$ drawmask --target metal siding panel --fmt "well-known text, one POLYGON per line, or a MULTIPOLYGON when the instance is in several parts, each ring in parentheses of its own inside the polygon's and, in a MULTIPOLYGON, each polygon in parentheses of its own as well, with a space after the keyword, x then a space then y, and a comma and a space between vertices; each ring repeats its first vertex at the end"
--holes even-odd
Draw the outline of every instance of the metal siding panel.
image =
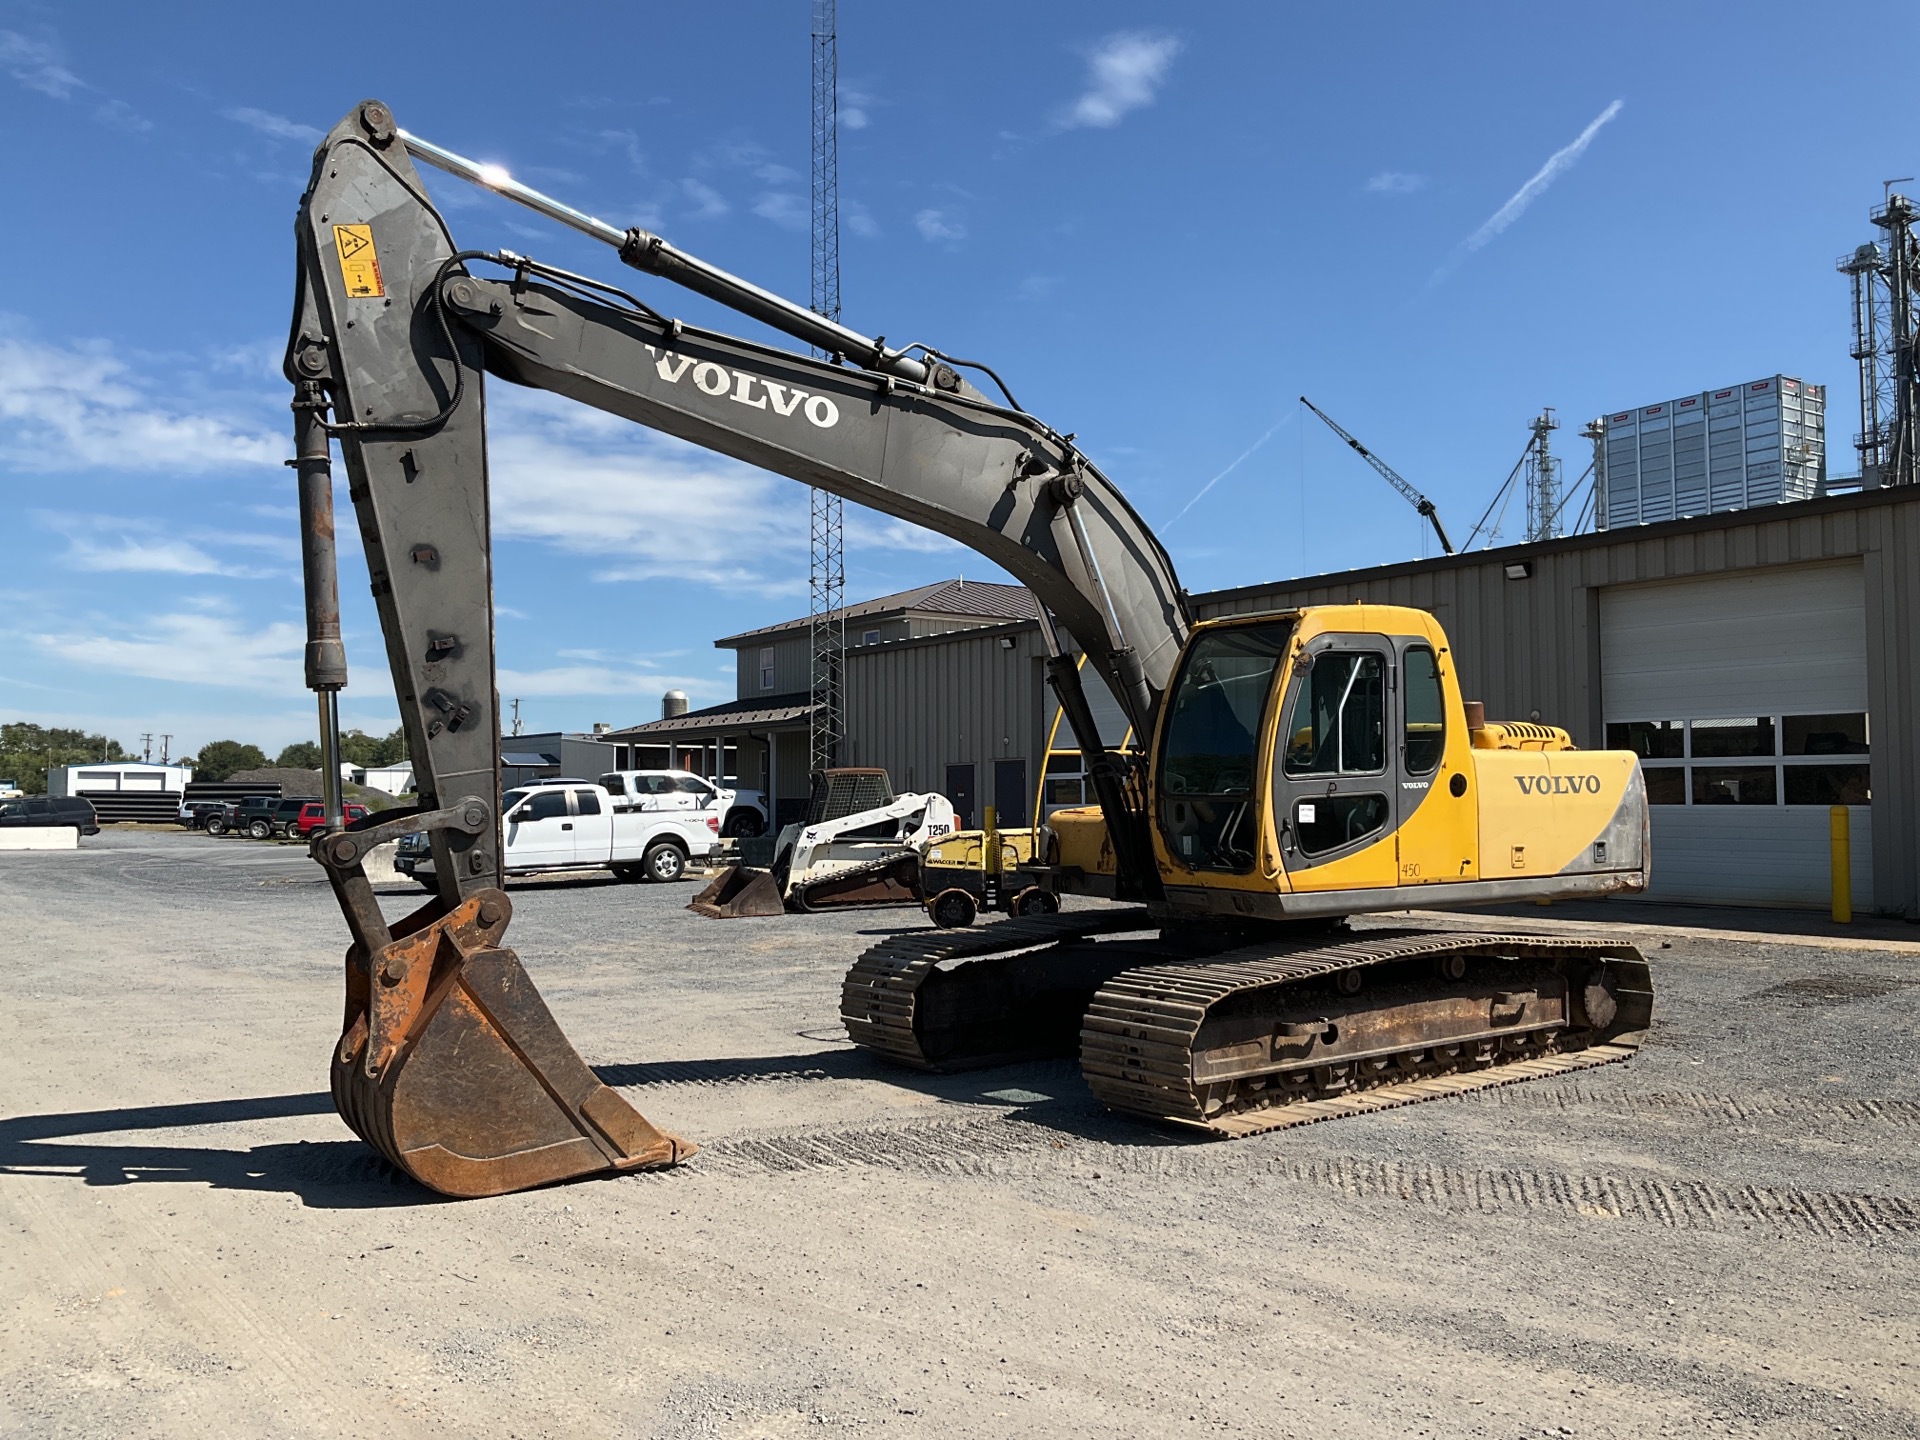
MULTIPOLYGON (((1765 903, 1784 906, 1825 906, 1830 900, 1829 816, 1826 807, 1750 806, 1655 806, 1651 807, 1653 863, 1648 899, 1705 903, 1765 903)), ((1872 831, 1865 806, 1852 809, 1851 896, 1863 914, 1875 904, 1872 831)))
POLYGON ((1810 713, 1868 708, 1863 576, 1857 562, 1783 568, 1638 587, 1609 588, 1601 596, 1602 705, 1607 720, 1684 719, 1789 712, 1810 713))

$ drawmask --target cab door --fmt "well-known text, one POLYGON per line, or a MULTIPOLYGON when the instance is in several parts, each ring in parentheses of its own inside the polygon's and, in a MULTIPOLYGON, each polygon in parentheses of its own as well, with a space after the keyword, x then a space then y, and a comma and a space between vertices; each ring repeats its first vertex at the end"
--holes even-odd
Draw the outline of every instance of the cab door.
POLYGON ((1369 888, 1394 884, 1397 865, 1393 837, 1397 819, 1399 724, 1392 701, 1397 657, 1393 643, 1382 635, 1332 634, 1317 637, 1294 665, 1274 749, 1272 792, 1283 863, 1295 890, 1369 888))
POLYGON ((1397 817, 1396 839, 1399 884, 1407 885, 1466 880, 1477 878, 1477 802, 1457 761, 1450 769, 1445 762, 1449 743, 1444 669, 1449 662, 1426 637, 1397 638, 1399 743, 1395 794, 1397 817))

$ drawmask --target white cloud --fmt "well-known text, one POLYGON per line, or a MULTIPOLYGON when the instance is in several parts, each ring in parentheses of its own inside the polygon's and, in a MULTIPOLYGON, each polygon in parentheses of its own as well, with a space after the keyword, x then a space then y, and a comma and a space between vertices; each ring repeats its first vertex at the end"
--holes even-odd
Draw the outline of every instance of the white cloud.
POLYGON ((76 89, 90 89, 65 65, 59 46, 51 40, 35 39, 12 30, 0 30, 0 66, 15 80, 31 89, 55 99, 68 99, 76 89))
POLYGON ((1366 192, 1397 195, 1414 193, 1425 188, 1429 182, 1425 175, 1394 171, 1383 171, 1369 178, 1365 185, 1366 192))
POLYGON ((730 207, 724 197, 711 187, 698 180, 688 178, 682 180, 681 185, 684 193, 693 201, 697 208, 688 217, 699 220, 720 218, 729 213, 730 207))
POLYGON ((187 684, 223 687, 282 697, 300 692, 304 684, 302 665, 305 636, 303 625, 281 620, 253 630, 240 623, 223 600, 207 597, 193 609, 129 620, 124 617, 96 617, 88 631, 29 632, 27 638, 38 648, 67 663, 95 670, 187 684))
POLYGON ((1173 36, 1148 32, 1118 32, 1103 39, 1089 55, 1087 89, 1056 119, 1060 128, 1111 128, 1130 111, 1152 104, 1181 45, 1173 36))
POLYGON ((61 559, 75 569, 98 573, 130 572, 182 575, 214 575, 244 579, 291 578, 299 550, 292 525, 282 534, 230 532, 148 519, 37 511, 34 520, 64 538, 69 546, 61 559), (263 552, 284 562, 278 566, 264 566, 217 557, 209 548, 263 552))
POLYGON ((495 534, 503 539, 535 541, 597 561, 592 578, 603 581, 667 579, 744 588, 765 594, 791 594, 804 586, 807 539, 804 490, 791 482, 653 431, 554 397, 500 390, 492 397, 492 511, 495 534))
POLYGON ((311 144, 316 144, 324 137, 324 132, 313 126, 294 121, 276 114, 251 107, 233 107, 222 112, 224 118, 248 127, 273 139, 311 144))
POLYGON ((929 242, 953 244, 965 239, 968 233, 965 225, 949 211, 936 208, 927 208, 918 212, 915 217, 915 225, 922 237, 929 242))
POLYGON ((102 342, 63 346, 47 345, 0 330, 0 462, 32 472, 58 472, 99 467, 116 467, 149 471, 195 472, 253 465, 278 465, 287 443, 225 416, 183 412, 178 404, 150 396, 147 385, 102 342))
POLYGON ((857 237, 867 239, 879 237, 880 229, 867 206, 856 200, 842 201, 841 213, 848 230, 857 237))
POLYGON ((1430 279, 1429 285, 1439 283, 1466 255, 1476 252, 1502 233, 1560 176, 1579 160, 1600 130, 1620 112, 1625 101, 1616 98, 1571 142, 1550 156, 1538 171, 1475 231, 1462 242, 1430 279))
POLYGON ((784 228, 797 231, 808 229, 810 222, 808 203, 797 194, 785 191, 771 191, 762 195, 753 206, 753 213, 784 228))
POLYGON ((653 671, 628 669, 615 665, 576 663, 529 671, 501 668, 497 673, 498 689, 503 696, 522 699, 548 697, 657 695, 666 689, 679 688, 693 694, 709 694, 716 688, 704 677, 677 676, 653 671))
POLYGON ((136 113, 123 100, 109 99, 93 110, 93 119, 108 126, 134 135, 153 130, 153 122, 136 113))
POLYGON ((847 85, 839 86, 836 98, 836 112, 839 123, 847 130, 858 131, 866 128, 871 122, 870 110, 878 103, 872 95, 847 85))

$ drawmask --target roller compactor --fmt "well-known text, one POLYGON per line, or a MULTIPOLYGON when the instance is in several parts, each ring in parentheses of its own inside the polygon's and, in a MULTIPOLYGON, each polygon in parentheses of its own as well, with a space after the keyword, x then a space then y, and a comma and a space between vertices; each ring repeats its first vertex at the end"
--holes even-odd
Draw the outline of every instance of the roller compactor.
POLYGON ((1461 698, 1455 658, 1437 622, 1416 609, 1346 604, 1196 623, 1166 552, 1121 493, 1073 442, 1023 409, 992 370, 919 344, 896 350, 694 258, 646 230, 615 228, 401 130, 384 104, 366 101, 325 136, 297 217, 298 283, 289 347, 308 610, 307 683, 319 696, 323 748, 337 755, 337 695, 348 679, 339 632, 329 440, 343 454, 420 798, 417 809, 343 825, 336 786, 326 797, 331 824, 311 842, 347 917, 346 1017, 331 1073, 339 1113, 395 1165, 437 1191, 467 1197, 687 1159, 695 1146, 652 1125, 579 1059, 504 938, 512 905, 502 889, 499 768, 484 403, 490 379, 546 390, 948 535, 1027 584, 1038 599, 1050 681, 1084 756, 1098 804, 1053 815, 1021 880, 1070 899, 1064 910, 958 931, 911 930, 880 942, 847 975, 841 1009, 854 1043, 912 1067, 942 1069, 1077 1052, 1092 1089, 1114 1109, 1230 1137, 1620 1059, 1639 1043, 1652 1009, 1647 967, 1630 945, 1460 929, 1346 927, 1347 916, 1641 890, 1649 867, 1645 791, 1631 753, 1579 751, 1553 727, 1486 724, 1461 698), (687 288, 831 357, 825 360, 684 322, 619 288, 512 253, 459 249, 421 182, 415 162, 438 166, 609 244, 631 268, 687 288), (438 894, 397 924, 384 919, 361 866, 372 847, 416 829, 430 835, 438 894), (1080 684, 1082 656, 1147 744, 1144 757, 1105 750, 1080 684))

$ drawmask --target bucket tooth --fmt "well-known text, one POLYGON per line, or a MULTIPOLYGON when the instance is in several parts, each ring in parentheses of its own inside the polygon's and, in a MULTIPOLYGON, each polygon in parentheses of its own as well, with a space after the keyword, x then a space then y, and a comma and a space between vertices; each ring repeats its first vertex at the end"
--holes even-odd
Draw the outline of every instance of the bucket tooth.
POLYGON ((651 1124, 588 1067, 564 1035, 514 952, 492 944, 506 924, 507 898, 493 891, 472 897, 453 912, 375 953, 356 980, 358 952, 349 953, 349 1019, 331 1069, 336 1108, 354 1131, 410 1177, 443 1194, 465 1198, 497 1195, 600 1173, 667 1167, 689 1158, 698 1147, 651 1124))

